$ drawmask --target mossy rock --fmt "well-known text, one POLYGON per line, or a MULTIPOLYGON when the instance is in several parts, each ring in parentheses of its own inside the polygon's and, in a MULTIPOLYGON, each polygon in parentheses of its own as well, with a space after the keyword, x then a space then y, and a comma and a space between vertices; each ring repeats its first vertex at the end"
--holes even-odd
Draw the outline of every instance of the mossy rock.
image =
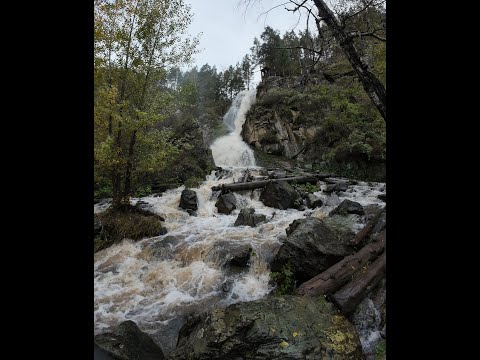
POLYGON ((286 295, 279 297, 267 297, 259 300, 231 305, 225 309, 215 309, 205 314, 193 317, 183 326, 180 332, 177 348, 171 355, 171 360, 222 359, 242 358, 246 360, 255 359, 302 359, 349 360, 364 359, 359 339, 354 327, 346 318, 339 313, 334 306, 322 297, 312 298, 286 295))
POLYGON ((133 206, 128 206, 123 209, 108 209, 104 212, 97 215, 103 227, 102 232, 94 238, 94 253, 121 241, 126 238, 134 240, 139 240, 148 237, 158 236, 167 232, 163 225, 163 218, 153 213, 146 210, 139 209, 133 206))

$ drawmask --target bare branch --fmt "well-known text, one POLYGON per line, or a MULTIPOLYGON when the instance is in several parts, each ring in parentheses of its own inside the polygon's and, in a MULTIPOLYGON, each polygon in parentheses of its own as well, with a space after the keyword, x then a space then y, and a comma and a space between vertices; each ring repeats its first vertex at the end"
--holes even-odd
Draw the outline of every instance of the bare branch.
POLYGON ((319 51, 309 48, 301 46, 293 46, 291 47, 273 47, 273 49, 300 49, 307 50, 320 55, 323 55, 323 51, 319 51))
POLYGON ((376 1, 374 0, 370 0, 369 2, 364 5, 361 9, 352 14, 348 15, 342 16, 341 23, 342 27, 345 27, 346 21, 351 18, 359 14, 364 11, 372 5, 377 6, 382 4, 385 3, 385 0, 383 0, 377 3, 373 3, 376 1))
POLYGON ((385 42, 386 42, 386 38, 384 38, 375 34, 378 30, 379 29, 369 32, 353 32, 348 35, 353 38, 356 37, 360 37, 358 38, 365 37, 372 37, 380 41, 385 42))

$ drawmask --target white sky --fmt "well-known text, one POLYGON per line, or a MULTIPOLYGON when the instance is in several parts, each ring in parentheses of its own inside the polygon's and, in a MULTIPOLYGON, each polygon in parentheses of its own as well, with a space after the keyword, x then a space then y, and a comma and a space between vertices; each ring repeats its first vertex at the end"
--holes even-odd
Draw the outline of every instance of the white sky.
MULTIPOLYGON (((245 5, 241 5, 241 0, 185 0, 186 3, 191 5, 193 16, 193 21, 189 28, 189 33, 195 35, 201 32, 204 34, 200 37, 200 45, 201 53, 196 55, 194 64, 200 68, 205 63, 216 66, 218 71, 223 71, 229 66, 241 61, 244 55, 249 53, 255 37, 259 38, 265 27, 270 26, 276 30, 280 30, 281 35, 295 28, 296 32, 305 28, 307 16, 303 15, 298 24, 298 12, 294 14, 285 10, 285 6, 281 6, 271 11, 267 14, 260 15, 277 5, 287 2, 287 0, 262 0, 246 9, 245 5)), ((258 69, 254 76, 254 82, 258 82, 261 78, 258 69)))

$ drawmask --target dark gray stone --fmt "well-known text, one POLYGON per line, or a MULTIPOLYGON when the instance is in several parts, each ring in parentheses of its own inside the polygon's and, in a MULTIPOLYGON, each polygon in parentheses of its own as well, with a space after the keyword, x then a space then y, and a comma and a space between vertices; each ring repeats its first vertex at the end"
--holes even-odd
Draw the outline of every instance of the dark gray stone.
POLYGON ((315 209, 316 207, 320 207, 323 205, 323 201, 319 198, 313 194, 309 193, 307 194, 306 194, 304 198, 307 206, 308 208, 315 209))
POLYGON ((218 210, 218 213, 229 214, 235 209, 236 209, 237 202, 234 194, 233 193, 229 193, 220 196, 215 204, 218 210))
POLYGON ((240 243, 229 241, 218 241, 205 255, 205 261, 214 263, 220 266, 230 268, 234 267, 237 268, 243 268, 248 267, 252 252, 253 251, 250 245, 245 243, 240 243))
POLYGON ((190 189, 184 189, 181 194, 179 207, 187 211, 190 215, 194 215, 196 211, 198 208, 198 203, 197 196, 195 191, 190 189))
POLYGON ((266 215, 262 214, 257 214, 255 213, 255 209, 251 208, 246 208, 248 209, 241 209, 241 210, 234 224, 234 226, 248 226, 255 227, 260 223, 266 221, 266 215))
POLYGON ((300 204, 295 205, 295 201, 300 198, 297 192, 289 183, 282 181, 280 182, 273 182, 266 185, 260 196, 260 200, 267 206, 282 209, 295 208, 299 206, 300 204))
POLYGON ((345 199, 334 209, 329 213, 329 216, 338 215, 344 215, 351 214, 364 215, 364 210, 362 205, 357 202, 352 201, 347 199, 345 199))
POLYGON ((332 184, 327 185, 325 189, 323 191, 326 193, 337 192, 342 191, 346 191, 348 187, 347 183, 343 181, 341 182, 339 182, 332 184))
POLYGON ((125 321, 118 326, 117 328, 110 332, 96 335, 94 340, 96 345, 115 359, 130 360, 161 360, 165 359, 164 355, 161 348, 155 344, 153 340, 148 335, 141 331, 133 321, 125 321))
POLYGON ((322 272, 354 251, 349 245, 350 240, 354 237, 354 233, 350 229, 334 227, 319 219, 312 217, 296 220, 290 224, 286 231, 288 236, 286 240, 280 247, 271 264, 271 271, 277 272, 281 272, 284 266, 290 266, 297 283, 303 282, 322 272))

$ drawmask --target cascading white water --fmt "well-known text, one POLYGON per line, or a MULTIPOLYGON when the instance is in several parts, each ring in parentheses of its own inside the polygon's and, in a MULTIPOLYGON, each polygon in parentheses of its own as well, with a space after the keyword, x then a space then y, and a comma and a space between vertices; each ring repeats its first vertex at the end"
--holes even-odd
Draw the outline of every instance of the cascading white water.
POLYGON ((245 117, 247 112, 255 100, 256 94, 256 89, 251 90, 244 90, 238 93, 229 110, 224 117, 223 122, 231 131, 228 135, 218 138, 211 146, 212 154, 216 165, 222 167, 255 167, 255 162, 254 153, 250 147, 245 143, 241 137, 242 126, 245 121, 245 117))
MULTIPOLYGON (((384 183, 369 184, 360 182, 340 196, 326 196, 322 191, 315 194, 323 199, 325 205, 315 211, 281 210, 268 207, 259 201, 260 190, 235 193, 238 208, 229 215, 219 214, 215 205, 216 197, 212 192, 211 187, 224 183, 231 183, 244 175, 245 167, 249 167, 252 175, 259 175, 263 170, 255 166, 253 151, 242 140, 240 134, 246 113, 255 99, 255 90, 240 92, 223 121, 233 132, 213 142, 212 149, 216 165, 226 167, 222 172, 212 172, 196 190, 198 201, 197 216, 191 216, 179 207, 180 196, 184 187, 168 190, 159 197, 145 197, 141 200, 151 205, 151 210, 164 218, 168 234, 135 242, 128 239, 96 253, 94 259, 94 306, 95 334, 101 333, 125 320, 133 320, 144 331, 150 334, 166 355, 174 349, 178 332, 185 317, 192 313, 196 313, 238 302, 255 300, 268 294, 273 289, 269 283, 269 264, 277 248, 281 245, 280 236, 285 236, 285 229, 295 220, 309 215, 323 217, 344 199, 355 200, 363 205, 384 203, 376 197, 384 191, 384 183), (249 267, 239 271, 225 267, 226 255, 239 246, 246 246, 253 249, 249 267), (266 215, 268 221, 255 227, 233 226, 241 208, 254 207, 257 213, 266 215)), ((349 219, 351 227, 357 230, 363 225, 356 221, 356 215, 349 219)), ((94 205, 94 211, 98 213, 106 209, 107 203, 94 205)), ((132 199, 133 205, 140 199, 132 199)))

